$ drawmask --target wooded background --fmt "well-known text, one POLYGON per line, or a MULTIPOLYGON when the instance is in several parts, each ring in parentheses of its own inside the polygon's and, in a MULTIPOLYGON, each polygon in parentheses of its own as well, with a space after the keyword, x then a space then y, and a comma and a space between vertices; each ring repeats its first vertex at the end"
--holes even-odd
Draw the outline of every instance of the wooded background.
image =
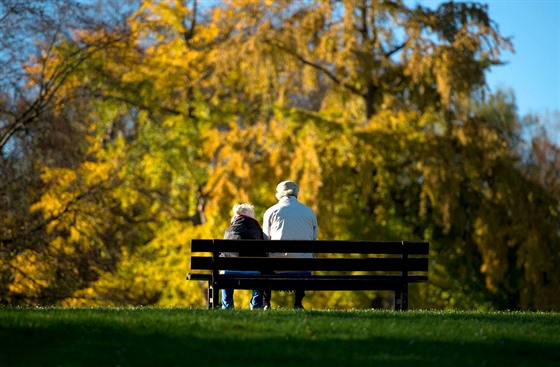
MULTIPOLYGON (((81 306, 116 305, 205 306, 202 284, 186 281, 191 238, 222 238, 235 202, 254 203, 259 221, 274 199, 276 183, 290 178, 300 184, 300 201, 316 210, 320 239, 425 240, 431 243, 430 284, 411 293, 411 304, 421 308, 556 310, 560 309, 560 149, 547 133, 560 120, 557 114, 518 116, 513 91, 489 92, 484 73, 501 64, 500 53, 513 49, 513 42, 501 35, 483 3, 445 3, 436 8, 409 7, 399 0, 290 0, 155 1, 2 0, 0 10, 0 304, 81 306)), ((309 299, 316 308, 364 308, 381 306, 388 296, 369 292, 313 292, 309 299)))

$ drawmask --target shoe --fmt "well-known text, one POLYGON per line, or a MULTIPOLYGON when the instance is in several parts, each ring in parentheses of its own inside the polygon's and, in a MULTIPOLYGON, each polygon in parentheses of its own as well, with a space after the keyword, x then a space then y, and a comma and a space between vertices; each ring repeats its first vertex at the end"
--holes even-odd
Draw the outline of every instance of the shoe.
POLYGON ((263 310, 267 310, 271 309, 270 305, 265 305, 263 308, 263 310))

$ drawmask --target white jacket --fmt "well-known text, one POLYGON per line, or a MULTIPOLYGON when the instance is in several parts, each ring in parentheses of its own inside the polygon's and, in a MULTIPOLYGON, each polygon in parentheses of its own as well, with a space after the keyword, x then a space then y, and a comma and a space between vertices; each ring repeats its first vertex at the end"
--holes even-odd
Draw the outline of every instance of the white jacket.
MULTIPOLYGON (((281 197, 278 203, 267 209, 263 217, 263 231, 269 240, 318 240, 318 228, 316 215, 311 208, 299 202, 295 196, 281 197)), ((313 257, 313 253, 270 253, 269 257, 302 257, 304 258, 313 257)))

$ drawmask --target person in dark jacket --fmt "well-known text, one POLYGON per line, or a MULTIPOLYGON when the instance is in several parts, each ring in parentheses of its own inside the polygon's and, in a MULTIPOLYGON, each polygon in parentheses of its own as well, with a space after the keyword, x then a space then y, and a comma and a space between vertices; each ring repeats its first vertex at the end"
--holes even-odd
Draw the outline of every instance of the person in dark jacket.
MULTIPOLYGON (((264 235, 259 223, 255 218, 254 207, 250 204, 244 203, 242 204, 237 204, 233 206, 233 215, 230 226, 225 230, 224 239, 264 239, 264 235)), ((222 308, 227 309, 234 308, 234 289, 222 289, 222 308)), ((259 308, 263 308, 263 290, 253 290, 250 305, 251 309, 259 308)), ((267 256, 267 252, 246 252, 236 253, 224 252, 219 256, 246 256, 263 257, 267 256)), ((223 270, 224 274, 232 273, 237 271, 223 270)), ((244 275, 251 273, 243 271, 244 275)))

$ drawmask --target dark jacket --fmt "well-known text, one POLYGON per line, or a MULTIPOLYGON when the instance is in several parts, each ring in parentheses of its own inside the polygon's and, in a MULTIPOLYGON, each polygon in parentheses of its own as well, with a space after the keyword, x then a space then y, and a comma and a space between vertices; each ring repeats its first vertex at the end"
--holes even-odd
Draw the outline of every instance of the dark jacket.
MULTIPOLYGON (((248 216, 240 215, 235 218, 229 227, 225 230, 224 239, 264 239, 264 235, 262 229, 259 224, 257 220, 248 216)), ((242 252, 238 255, 245 256, 266 257, 268 253, 257 251, 249 251, 245 252, 242 252)))

